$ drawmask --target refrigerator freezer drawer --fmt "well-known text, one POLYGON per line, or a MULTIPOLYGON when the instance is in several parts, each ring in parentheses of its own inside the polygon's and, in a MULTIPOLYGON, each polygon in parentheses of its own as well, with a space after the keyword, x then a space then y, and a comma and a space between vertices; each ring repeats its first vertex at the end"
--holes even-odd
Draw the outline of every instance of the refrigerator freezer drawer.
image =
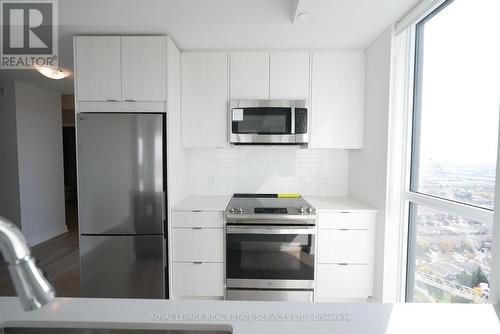
POLYGON ((165 266, 164 257, 165 253, 164 236, 93 236, 81 235, 80 240, 80 253, 81 269, 80 280, 82 297, 107 298, 165 298, 165 266))

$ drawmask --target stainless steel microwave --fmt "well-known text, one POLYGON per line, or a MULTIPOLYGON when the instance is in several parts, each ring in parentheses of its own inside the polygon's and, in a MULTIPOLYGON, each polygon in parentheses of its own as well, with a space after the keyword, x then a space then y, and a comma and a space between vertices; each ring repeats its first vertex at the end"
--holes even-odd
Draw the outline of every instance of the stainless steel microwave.
POLYGON ((307 144, 309 140, 308 129, 308 109, 306 100, 232 100, 230 108, 229 117, 230 143, 237 144, 307 144))

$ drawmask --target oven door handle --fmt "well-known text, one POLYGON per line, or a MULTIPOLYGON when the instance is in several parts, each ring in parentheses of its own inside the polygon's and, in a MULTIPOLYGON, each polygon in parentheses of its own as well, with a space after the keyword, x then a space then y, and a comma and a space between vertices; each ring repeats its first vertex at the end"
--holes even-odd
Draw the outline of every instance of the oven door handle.
POLYGON ((308 228, 292 227, 262 227, 246 226, 248 227, 242 226, 226 226, 226 233, 229 234, 290 234, 313 235, 317 233, 315 227, 308 228))

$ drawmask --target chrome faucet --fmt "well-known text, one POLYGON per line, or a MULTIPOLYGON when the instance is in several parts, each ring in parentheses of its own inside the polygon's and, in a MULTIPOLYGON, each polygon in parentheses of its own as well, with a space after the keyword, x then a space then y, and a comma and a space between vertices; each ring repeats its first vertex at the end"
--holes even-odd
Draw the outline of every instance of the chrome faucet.
POLYGON ((47 280, 42 272, 36 265, 35 260, 30 254, 30 250, 24 237, 19 229, 13 224, 6 219, 0 216, 0 252, 7 263, 12 281, 23 308, 26 311, 34 310, 40 308, 55 298, 55 290, 47 280))

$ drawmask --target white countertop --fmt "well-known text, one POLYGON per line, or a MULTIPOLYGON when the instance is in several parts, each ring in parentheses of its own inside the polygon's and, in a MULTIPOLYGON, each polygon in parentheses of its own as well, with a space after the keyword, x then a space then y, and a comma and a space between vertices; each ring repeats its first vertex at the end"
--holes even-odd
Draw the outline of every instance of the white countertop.
POLYGON ((180 301, 158 300, 102 299, 58 298, 50 304, 39 310, 28 312, 23 312, 16 297, 0 297, 0 327, 82 327, 144 329, 228 329, 237 334, 283 334, 306 333, 379 334, 442 334, 446 333, 467 334, 478 332, 482 334, 500 334, 500 325, 493 306, 486 304, 481 305, 467 304, 378 304, 374 303, 360 304, 300 303, 225 301, 180 301), (282 319, 273 322, 267 319, 282 319), (314 320, 321 316, 324 320, 314 320))
POLYGON ((318 196, 303 196, 305 200, 309 202, 318 212, 329 212, 348 211, 352 211, 375 212, 379 210, 360 202, 354 200, 347 197, 340 197, 318 196))
MULTIPOLYGON (((303 195, 304 199, 310 203, 319 212, 352 211, 377 211, 376 209, 367 205, 346 197, 333 197, 325 196, 303 195)), ((190 211, 194 210, 211 211, 224 211, 232 195, 191 195, 186 198, 176 205, 173 206, 173 210, 178 211, 190 211)))

